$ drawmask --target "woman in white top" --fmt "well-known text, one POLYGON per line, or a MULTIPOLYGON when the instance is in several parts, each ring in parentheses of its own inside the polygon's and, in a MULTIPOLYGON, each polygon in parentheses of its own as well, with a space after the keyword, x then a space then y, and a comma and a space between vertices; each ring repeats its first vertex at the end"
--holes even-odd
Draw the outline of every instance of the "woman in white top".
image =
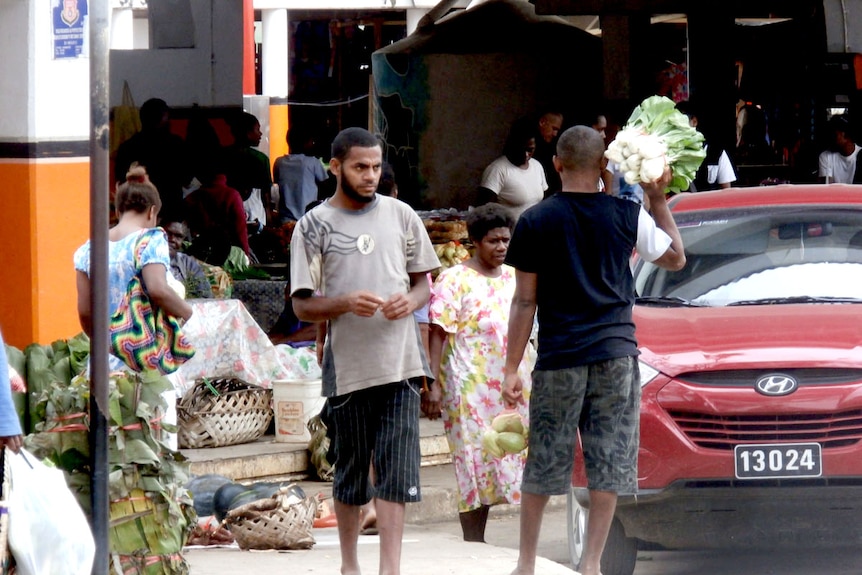
POLYGON ((532 157, 536 147, 535 135, 532 125, 523 120, 519 120, 512 126, 504 148, 503 154, 485 168, 479 187, 478 205, 494 201, 510 208, 516 220, 523 211, 542 200, 548 186, 542 165, 532 157))

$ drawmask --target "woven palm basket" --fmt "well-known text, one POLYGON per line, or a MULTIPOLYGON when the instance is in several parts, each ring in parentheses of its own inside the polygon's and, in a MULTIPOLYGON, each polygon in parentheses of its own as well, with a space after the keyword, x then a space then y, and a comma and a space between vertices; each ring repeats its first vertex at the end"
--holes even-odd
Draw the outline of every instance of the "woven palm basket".
POLYGON ((253 501, 229 511, 224 521, 241 549, 268 550, 266 549, 287 550, 309 549, 316 543, 312 533, 313 523, 317 507, 317 501, 311 497, 300 498, 290 493, 289 487, 281 489, 274 497, 253 501))
POLYGON ((178 443, 180 448, 193 448, 218 447, 255 441, 264 434, 273 417, 272 402, 272 391, 236 378, 204 378, 197 380, 192 388, 185 394, 177 405, 178 427, 178 443))

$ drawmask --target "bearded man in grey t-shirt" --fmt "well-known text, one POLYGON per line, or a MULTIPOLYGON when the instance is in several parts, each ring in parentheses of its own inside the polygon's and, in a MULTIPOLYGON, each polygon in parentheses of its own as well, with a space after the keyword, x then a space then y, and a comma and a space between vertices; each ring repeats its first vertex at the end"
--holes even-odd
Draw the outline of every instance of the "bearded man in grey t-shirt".
POLYGON ((361 506, 376 497, 377 523, 381 533, 380 573, 399 573, 405 503, 419 501, 419 406, 440 412, 438 384, 434 383, 429 395, 437 401, 420 402, 422 378, 430 376, 413 313, 429 300, 427 273, 440 265, 421 220, 407 204, 375 193, 381 173, 382 147, 375 136, 362 128, 347 128, 333 140, 330 168, 337 180, 336 194, 300 218, 291 241, 291 293, 295 315, 303 321, 329 322, 322 364, 324 393, 327 397, 334 431, 335 474, 333 488, 342 562, 341 573, 360 573, 357 549, 361 506), (369 464, 375 471, 375 486, 369 483, 369 464))

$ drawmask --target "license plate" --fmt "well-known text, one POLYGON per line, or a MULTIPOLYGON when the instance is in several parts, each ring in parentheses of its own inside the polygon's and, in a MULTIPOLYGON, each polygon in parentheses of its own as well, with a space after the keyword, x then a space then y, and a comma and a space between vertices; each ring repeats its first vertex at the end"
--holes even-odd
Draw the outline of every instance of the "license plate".
POLYGON ((816 443, 798 444, 748 444, 735 446, 735 474, 738 479, 773 478, 797 478, 820 477, 822 472, 821 445, 816 443))

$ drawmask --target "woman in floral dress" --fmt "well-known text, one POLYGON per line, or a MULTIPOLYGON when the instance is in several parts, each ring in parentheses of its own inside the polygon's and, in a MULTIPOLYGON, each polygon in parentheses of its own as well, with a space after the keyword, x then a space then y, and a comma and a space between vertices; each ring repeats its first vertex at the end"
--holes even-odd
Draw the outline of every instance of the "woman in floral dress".
MULTIPOLYGON (((503 264, 514 224, 514 215, 500 204, 490 203, 473 210, 467 217, 468 232, 475 249, 474 255, 464 263, 442 271, 432 289, 429 314, 431 327, 430 348, 431 367, 442 388, 443 398, 444 426, 453 453, 454 465, 459 491, 459 516, 465 541, 483 542, 489 507, 499 503, 520 504, 520 487, 526 452, 496 458, 482 448, 482 436, 493 420, 505 408, 500 391, 506 354, 508 318, 515 287, 515 269, 503 264)), ((525 398, 529 399, 529 381, 535 354, 529 350, 519 370, 525 383, 525 398)), ((527 423, 528 409, 526 402, 518 408, 527 423)))

